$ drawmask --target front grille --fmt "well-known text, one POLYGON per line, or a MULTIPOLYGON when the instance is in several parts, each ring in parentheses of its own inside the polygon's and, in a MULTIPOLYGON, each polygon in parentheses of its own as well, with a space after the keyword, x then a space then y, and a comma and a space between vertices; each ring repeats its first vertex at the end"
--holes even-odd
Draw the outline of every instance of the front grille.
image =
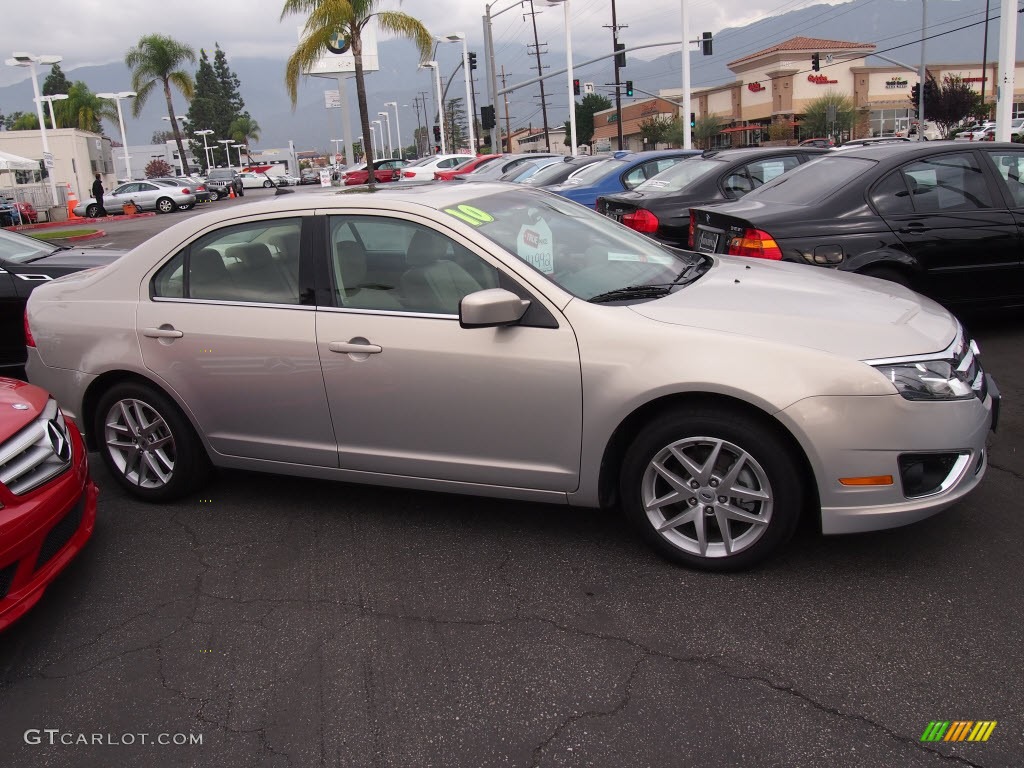
POLYGON ((22 495, 39 487, 68 469, 72 459, 72 448, 66 424, 55 400, 50 399, 39 417, 0 446, 0 482, 16 495, 22 495))
POLYGON ((19 563, 16 562, 0 570, 0 600, 4 599, 8 593, 19 563))
POLYGON ((36 571, 45 566, 71 539, 78 529, 81 523, 85 506, 85 494, 83 494, 73 508, 60 520, 53 527, 47 535, 40 550, 35 567, 36 571))

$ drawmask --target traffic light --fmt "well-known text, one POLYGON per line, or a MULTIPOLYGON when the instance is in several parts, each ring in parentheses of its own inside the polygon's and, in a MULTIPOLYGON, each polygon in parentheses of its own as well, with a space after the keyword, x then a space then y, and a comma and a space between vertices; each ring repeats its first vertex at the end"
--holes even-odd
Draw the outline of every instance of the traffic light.
POLYGON ((634 95, 633 80, 626 80, 626 95, 630 97, 634 95))
POLYGON ((579 79, 573 79, 573 91, 575 95, 580 95, 581 91, 581 85, 579 79))
POLYGON ((433 133, 435 141, 440 141, 441 137, 440 126, 435 124, 433 127, 433 133))
POLYGON ((690 127, 693 128, 695 127, 695 113, 691 111, 690 116, 690 127))
POLYGON ((484 129, 490 129, 495 127, 496 123, 495 107, 492 105, 481 106, 481 124, 484 129))
POLYGON ((625 53, 618 53, 619 51, 623 51, 625 48, 625 44, 621 43, 614 43, 614 50, 617 52, 615 58, 615 63, 617 67, 622 68, 626 66, 626 57, 625 53))
POLYGON ((477 70, 477 54, 474 52, 469 52, 467 55, 469 66, 470 71, 477 70))
POLYGON ((814 53, 811 58, 812 68, 816 72, 820 70, 820 53, 814 53))
POLYGON ((704 56, 708 56, 712 55, 712 32, 703 32, 701 39, 702 53, 704 56))

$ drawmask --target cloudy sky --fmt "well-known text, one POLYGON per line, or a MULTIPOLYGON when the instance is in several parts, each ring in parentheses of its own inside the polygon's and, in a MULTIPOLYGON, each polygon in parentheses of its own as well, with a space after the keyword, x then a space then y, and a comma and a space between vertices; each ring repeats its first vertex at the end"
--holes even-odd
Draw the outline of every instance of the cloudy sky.
MULTIPOLYGON (((64 56, 62 67, 67 73, 77 66, 120 61, 142 35, 160 32, 200 49, 217 42, 233 57, 288 57, 303 19, 292 16, 280 22, 281 0, 36 0, 3 2, 3 58, 15 50, 64 56)), ((380 0, 380 9, 401 10, 419 18, 435 35, 466 32, 471 49, 482 51, 482 17, 486 8, 483 0, 380 0)), ((629 27, 619 37, 630 45, 680 39, 680 0, 617 0, 618 23, 629 27)), ((745 24, 758 18, 823 2, 814 0, 689 0, 692 34, 745 24)), ((498 0, 492 4, 495 13, 510 7, 494 19, 494 38, 499 60, 511 72, 524 72, 531 66, 525 44, 533 41, 527 2, 517 5, 514 0, 498 0)), ((582 53, 610 46, 610 31, 602 27, 611 23, 611 0, 571 0, 573 46, 582 53)), ((550 42, 553 50, 561 50, 564 38, 563 9, 535 0, 539 40, 550 42)), ((0 69, 0 86, 24 79, 26 71, 5 66, 0 69)), ((634 55, 651 59, 671 49, 660 48, 634 55)))

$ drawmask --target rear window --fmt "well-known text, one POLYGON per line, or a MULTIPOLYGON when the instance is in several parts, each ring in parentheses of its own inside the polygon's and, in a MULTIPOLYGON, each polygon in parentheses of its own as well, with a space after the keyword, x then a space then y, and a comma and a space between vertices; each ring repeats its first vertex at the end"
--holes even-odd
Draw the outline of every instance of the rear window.
POLYGON ((724 163, 720 160, 696 158, 684 163, 679 163, 659 173, 636 187, 637 191, 678 191, 694 181, 712 173, 723 169, 724 163))
POLYGON ((843 157, 828 155, 805 164, 756 189, 747 198, 799 205, 807 205, 828 197, 842 188, 851 180, 867 172, 875 165, 875 161, 861 158, 843 157))
POLYGON ((617 171, 629 164, 626 161, 613 159, 609 159, 585 166, 570 176, 565 183, 570 184, 590 184, 598 179, 617 171))

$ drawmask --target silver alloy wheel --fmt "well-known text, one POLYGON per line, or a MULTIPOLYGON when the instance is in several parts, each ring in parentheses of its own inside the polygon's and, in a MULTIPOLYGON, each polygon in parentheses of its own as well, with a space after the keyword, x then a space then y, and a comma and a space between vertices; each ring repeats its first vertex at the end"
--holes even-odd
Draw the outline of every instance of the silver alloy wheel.
POLYGON ((768 530, 773 508, 773 493, 766 472, 757 461, 736 444, 713 437, 695 437, 678 441, 660 450, 647 466, 642 481, 642 500, 647 517, 654 529, 672 545, 686 552, 703 557, 718 558, 736 554, 752 546, 768 530))
POLYGON ((175 468, 176 450, 172 432, 163 417, 148 403, 135 399, 124 399, 113 404, 106 416, 104 440, 110 457, 120 473, 131 483, 143 488, 163 488, 171 479, 175 468))
POLYGON ((157 207, 161 213, 170 213, 175 209, 175 205, 173 201, 167 198, 161 198, 157 203, 157 207))

